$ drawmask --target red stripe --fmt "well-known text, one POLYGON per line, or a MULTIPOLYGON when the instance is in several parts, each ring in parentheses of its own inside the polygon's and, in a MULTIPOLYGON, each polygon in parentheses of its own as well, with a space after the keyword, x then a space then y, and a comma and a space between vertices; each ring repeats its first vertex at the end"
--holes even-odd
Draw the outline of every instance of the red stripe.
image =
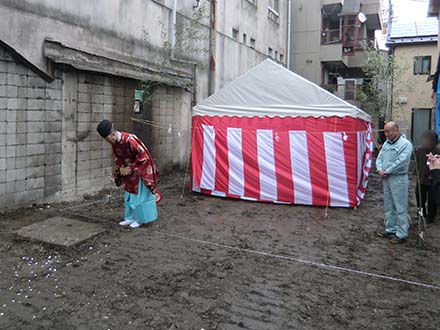
POLYGON ((229 163, 228 159, 227 136, 226 127, 218 127, 215 131, 215 136, 216 158, 216 164, 215 191, 227 193, 229 184, 229 163))
POLYGON ((259 173, 258 160, 257 145, 256 130, 251 130, 245 126, 242 132, 243 157, 244 167, 244 196, 246 197, 260 199, 260 184, 259 173))
MULTIPOLYGON (((196 186, 200 186, 203 162, 203 132, 201 124, 214 126, 218 134, 220 129, 226 129, 226 127, 243 128, 243 152, 245 184, 245 197, 260 199, 260 185, 258 163, 257 158, 256 129, 269 129, 277 132, 281 143, 276 141, 276 133, 274 144, 276 173, 278 184, 277 190, 280 201, 293 202, 293 185, 290 164, 290 155, 288 137, 288 130, 301 130, 307 132, 311 181, 313 189, 313 204, 324 206, 329 203, 328 184, 324 143, 322 132, 346 132, 348 136, 348 141, 344 143, 344 153, 346 160, 347 181, 350 201, 350 206, 355 206, 356 192, 366 191, 361 187, 356 187, 357 173, 357 151, 354 132, 365 131, 366 122, 358 119, 348 117, 340 118, 333 117, 327 118, 296 118, 222 117, 194 116, 193 121, 193 133, 192 168, 196 186)), ((229 179, 228 170, 229 162, 223 162, 224 158, 227 154, 227 144, 225 139, 224 146, 220 147, 220 140, 216 135, 217 161, 226 165, 216 166, 216 190, 224 192, 229 179)), ((363 181, 368 181, 368 178, 364 176, 363 181)), ((210 192, 203 190, 204 193, 210 194, 210 192)), ((240 197, 228 195, 233 198, 240 197)))
POLYGON ((326 163, 326 157, 324 141, 323 134, 315 134, 307 133, 308 149, 310 172, 310 177, 312 186, 313 200, 313 205, 326 206, 330 204, 330 199, 328 187, 328 179, 326 163))
MULTIPOLYGON (((357 192, 357 170, 358 166, 357 143, 357 133, 346 133, 346 140, 343 139, 344 155, 346 170, 347 185, 348 191, 349 202, 351 207, 355 207, 357 204, 356 194, 357 192)), ((344 137, 344 133, 342 136, 344 137)))
POLYGON ((194 117, 192 121, 193 125, 192 136, 192 153, 191 157, 193 178, 194 180, 194 184, 196 187, 200 187, 201 178, 202 174, 203 160, 203 144, 204 146, 203 130, 201 126, 201 122, 198 117, 194 117))
POLYGON ((280 132, 274 131, 274 150, 275 162, 277 185, 277 201, 284 202, 290 202, 294 201, 294 192, 292 170, 290 152, 290 141, 288 132, 280 132))

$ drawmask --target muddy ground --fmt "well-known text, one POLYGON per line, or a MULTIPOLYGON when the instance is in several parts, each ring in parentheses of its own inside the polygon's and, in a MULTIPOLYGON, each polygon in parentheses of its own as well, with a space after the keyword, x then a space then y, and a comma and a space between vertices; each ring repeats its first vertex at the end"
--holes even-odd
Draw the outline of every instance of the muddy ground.
POLYGON ((440 329, 440 290, 433 289, 319 267, 298 262, 207 244, 201 241, 221 243, 231 246, 323 263, 440 286, 440 222, 429 226, 426 235, 427 246, 423 249, 416 248, 416 228, 411 228, 411 238, 406 244, 395 246, 374 236, 374 231, 382 228, 383 219, 381 186, 378 177, 372 178, 366 201, 358 210, 329 209, 327 219, 323 208, 262 204, 208 197, 187 193, 180 199, 182 176, 167 177, 163 184, 166 198, 160 206, 160 219, 151 226, 132 231, 116 226, 122 215, 122 202, 116 197, 114 206, 101 202, 64 210, 77 204, 43 206, 0 215, 0 247, 1 255, 0 284, 0 329, 88 329, 92 330, 123 329, 197 330, 223 329, 227 330, 244 329, 393 329, 440 329), (23 226, 60 214, 76 219, 100 223, 107 229, 105 233, 73 248, 64 249, 18 239, 13 233, 23 226))

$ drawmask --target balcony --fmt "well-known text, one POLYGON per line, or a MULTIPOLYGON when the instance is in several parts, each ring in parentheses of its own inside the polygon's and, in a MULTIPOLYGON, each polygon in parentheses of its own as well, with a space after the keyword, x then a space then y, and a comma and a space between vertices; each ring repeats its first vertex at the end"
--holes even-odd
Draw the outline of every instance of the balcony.
POLYGON ((361 2, 362 6, 361 7, 361 11, 366 15, 381 14, 382 9, 381 6, 381 2, 378 0, 362 0, 361 2))
POLYGON ((381 2, 378 0, 362 0, 362 4, 361 11, 366 15, 367 19, 366 24, 367 24, 367 28, 371 30, 378 30, 382 29, 383 22, 382 21, 382 9, 381 2))
POLYGON ((321 33, 321 39, 320 58, 321 62, 341 62, 347 67, 352 68, 361 67, 366 58, 368 46, 374 41, 374 39, 368 38, 358 38, 356 42, 348 39, 342 40, 339 29, 335 30, 323 30, 321 33))
POLYGON ((320 52, 320 61, 323 62, 343 62, 342 45, 341 43, 331 43, 329 44, 325 44, 321 45, 320 52))
POLYGON ((336 43, 340 43, 341 41, 340 33, 340 29, 336 29, 328 30, 330 29, 326 29, 321 31, 321 44, 324 45, 332 44, 336 43))
POLYGON ((362 67, 367 58, 367 52, 365 49, 364 51, 360 50, 355 52, 354 55, 348 56, 343 56, 343 60, 342 60, 346 65, 349 68, 358 68, 362 67))

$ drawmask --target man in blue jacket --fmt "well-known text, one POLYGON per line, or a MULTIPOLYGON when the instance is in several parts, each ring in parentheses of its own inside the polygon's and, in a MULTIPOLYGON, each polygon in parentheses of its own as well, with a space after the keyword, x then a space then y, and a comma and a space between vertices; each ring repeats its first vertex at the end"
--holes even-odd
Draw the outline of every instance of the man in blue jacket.
POLYGON ((408 216, 408 168, 412 151, 412 146, 410 142, 400 134, 398 125, 394 122, 390 122, 385 125, 384 131, 386 140, 377 158, 376 163, 377 171, 382 178, 384 190, 384 201, 386 221, 386 227, 385 232, 377 233, 381 237, 390 238, 390 243, 401 243, 405 241, 408 236, 408 229, 409 225, 408 216))

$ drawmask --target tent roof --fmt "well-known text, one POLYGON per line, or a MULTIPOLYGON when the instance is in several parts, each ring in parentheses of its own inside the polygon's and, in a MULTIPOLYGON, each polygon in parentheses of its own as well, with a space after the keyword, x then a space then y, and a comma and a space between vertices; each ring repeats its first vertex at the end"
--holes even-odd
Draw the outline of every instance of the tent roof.
POLYGON ((365 112, 309 81, 269 59, 255 67, 197 105, 193 109, 193 115, 208 116, 271 117, 329 117, 334 116, 359 118, 371 122, 371 117, 365 112))

